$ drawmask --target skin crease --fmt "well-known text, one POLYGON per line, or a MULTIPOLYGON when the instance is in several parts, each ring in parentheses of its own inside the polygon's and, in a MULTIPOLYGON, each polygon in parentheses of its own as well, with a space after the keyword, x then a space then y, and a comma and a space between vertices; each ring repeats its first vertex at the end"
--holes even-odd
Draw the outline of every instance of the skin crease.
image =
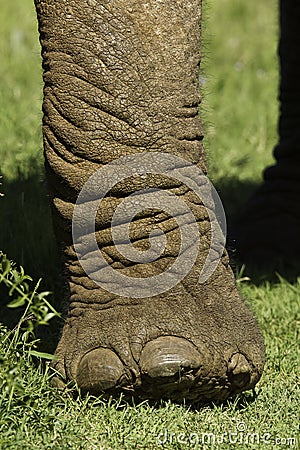
MULTIPOLYGON (((193 213, 201 236, 199 253, 192 269, 182 281, 166 292, 151 297, 133 298, 117 295, 100 287, 86 275, 77 259, 71 236, 71 223, 75 201, 84 184, 95 171, 122 156, 152 151, 154 167, 158 151, 181 157, 206 173, 205 151, 202 144, 203 132, 198 108, 201 100, 199 93, 201 10, 201 0, 174 1, 76 0, 35 0, 42 50, 44 78, 43 129, 46 172, 52 206, 55 231, 64 263, 69 292, 69 306, 63 331, 56 353, 57 359, 53 365, 59 375, 55 383, 62 385, 69 380, 76 380, 82 391, 116 393, 122 391, 125 395, 151 399, 170 398, 175 401, 201 402, 225 400, 229 395, 254 387, 261 375, 264 364, 264 344, 255 320, 238 294, 226 251, 212 276, 201 285, 198 280, 211 243, 209 216, 202 202, 194 197, 190 189, 177 180, 161 174, 130 177, 116 184, 105 199, 96 219, 96 240, 106 259, 115 270, 132 277, 149 277, 161 273, 175 261, 180 245, 180 234, 175 219, 163 211, 148 209, 140 212, 132 223, 130 233, 138 249, 145 249, 149 246, 148 236, 157 226, 165 233, 167 240, 165 252, 153 263, 134 263, 121 256, 113 244, 110 225, 115 208, 130 194, 141 189, 159 188, 171 192, 185 202, 193 213)), ((93 264, 97 264, 94 253, 84 255, 93 264)), ((176 213, 177 204, 175 200, 172 205, 176 213)))

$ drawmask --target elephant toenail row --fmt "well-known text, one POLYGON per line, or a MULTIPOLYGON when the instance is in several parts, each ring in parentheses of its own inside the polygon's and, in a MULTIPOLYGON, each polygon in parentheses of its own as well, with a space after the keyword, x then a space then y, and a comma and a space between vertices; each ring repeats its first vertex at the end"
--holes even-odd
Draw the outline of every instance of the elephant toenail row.
MULTIPOLYGON (((258 380, 258 374, 244 354, 238 352, 233 354, 227 363, 227 375, 222 378, 210 376, 201 378, 200 374, 204 366, 208 363, 192 343, 185 339, 175 336, 162 336, 147 343, 142 351, 139 361, 140 377, 136 385, 136 390, 142 396, 145 392, 148 398, 170 398, 177 400, 190 397, 190 391, 194 390, 200 400, 208 397, 208 390, 212 392, 209 396, 212 397, 215 390, 220 397, 222 390, 227 398, 231 393, 239 392, 245 389, 251 389, 258 380), (230 386, 228 391, 228 381, 230 386)), ((121 389, 129 389, 130 385, 135 390, 133 381, 128 379, 123 363, 113 351, 107 348, 99 348, 91 351, 82 357, 77 371, 76 380, 82 392, 89 392, 94 395, 98 395, 104 392, 111 392, 121 389)))

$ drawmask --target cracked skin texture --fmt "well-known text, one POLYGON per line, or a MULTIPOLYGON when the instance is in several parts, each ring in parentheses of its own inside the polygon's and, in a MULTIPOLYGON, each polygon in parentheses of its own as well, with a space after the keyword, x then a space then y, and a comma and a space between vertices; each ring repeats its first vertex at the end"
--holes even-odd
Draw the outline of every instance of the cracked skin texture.
MULTIPOLYGON (((58 385, 75 379, 83 392, 115 394, 121 391, 127 395, 152 399, 170 398, 175 401, 201 402, 225 400, 229 395, 254 387, 261 375, 264 363, 264 344, 255 320, 239 296, 226 252, 211 277, 203 284, 197 284, 211 241, 209 216, 200 199, 178 181, 163 175, 148 175, 123 180, 112 188, 96 217, 96 238, 103 255, 115 270, 132 277, 149 277, 161 273, 175 261, 180 245, 180 235, 176 221, 176 200, 172 217, 165 212, 151 209, 141 211, 132 221, 130 231, 133 245, 140 250, 149 248, 148 234, 157 227, 164 231, 167 241, 165 250, 159 259, 151 263, 135 263, 122 256, 113 245, 110 223, 115 208, 127 195, 140 189, 158 188, 168 190, 181 198, 193 212, 201 235, 200 249, 195 265, 182 281, 166 292, 149 298, 130 298, 113 294, 94 283, 84 272, 76 257, 71 237, 71 224, 75 201, 84 184, 97 169, 121 156, 145 152, 163 152, 178 156, 206 171, 205 154, 202 143, 203 133, 199 112, 200 97, 199 91, 201 0, 174 1, 94 0, 35 0, 42 49, 44 82, 43 125, 45 164, 57 240, 62 254, 69 290, 68 309, 54 367, 60 375, 56 381, 58 385)), ((84 256, 92 261, 95 255, 88 253, 84 256)))

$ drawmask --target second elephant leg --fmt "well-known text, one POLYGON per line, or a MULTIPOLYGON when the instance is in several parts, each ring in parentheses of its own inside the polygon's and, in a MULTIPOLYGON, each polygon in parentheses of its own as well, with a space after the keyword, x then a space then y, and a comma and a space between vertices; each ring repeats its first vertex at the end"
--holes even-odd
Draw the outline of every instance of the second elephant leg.
POLYGON ((299 25, 300 21, 300 3, 296 0, 280 0, 280 38, 279 47, 280 69, 280 81, 279 98, 280 102, 279 135, 279 142, 273 151, 277 163, 264 171, 264 182, 247 204, 236 225, 235 236, 240 260, 252 267, 256 271, 278 271, 287 276, 299 275, 300 257, 300 240, 299 236, 300 224, 300 208, 299 204, 300 184, 300 41, 299 25))

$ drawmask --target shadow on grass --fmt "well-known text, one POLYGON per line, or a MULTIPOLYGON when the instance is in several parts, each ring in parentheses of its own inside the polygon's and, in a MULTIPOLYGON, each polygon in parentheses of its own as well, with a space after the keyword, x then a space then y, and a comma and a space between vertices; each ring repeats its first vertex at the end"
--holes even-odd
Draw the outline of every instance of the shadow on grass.
POLYGON ((216 409, 225 410, 231 410, 238 411, 247 409, 252 403, 256 401, 258 395, 254 389, 251 392, 249 391, 244 392, 232 395, 227 400, 220 402, 212 402, 205 404, 200 403, 189 406, 190 411, 197 412, 205 408, 212 410, 216 409))
POLYGON ((222 411, 229 410, 239 411, 244 410, 251 406, 252 403, 255 402, 259 394, 255 390, 234 394, 224 401, 214 402, 215 401, 198 402, 193 404, 184 401, 178 402, 166 399, 161 400, 141 399, 137 397, 131 397, 122 393, 110 394, 102 394, 98 396, 94 396, 88 393, 84 394, 74 388, 70 387, 69 393, 73 399, 78 399, 76 398, 86 399, 91 406, 105 405, 109 404, 116 409, 122 409, 127 407, 132 408, 137 408, 145 406, 154 410, 169 409, 171 404, 174 408, 179 407, 184 407, 188 408, 190 412, 195 413, 205 410, 213 410, 218 409, 222 411))
POLYGON ((239 212, 246 202, 259 186, 261 184, 258 182, 253 182, 249 180, 242 181, 236 178, 229 177, 221 179, 215 182, 214 185, 219 195, 223 205, 226 215, 229 229, 239 212))
MULTIPOLYGON (((250 277, 252 283, 256 285, 261 285, 266 282, 274 283, 278 283, 281 277, 291 283, 295 283, 300 275, 300 268, 298 260, 290 260, 285 257, 282 259, 278 258, 278 260, 266 259, 267 264, 262 265, 260 260, 253 260, 250 265, 243 267, 243 261, 238 261, 235 234, 233 231, 235 221, 243 209, 249 199, 260 186, 260 182, 252 182, 248 180, 242 181, 236 178, 224 178, 215 183, 216 188, 222 201, 226 213, 227 221, 227 246, 233 270, 236 274, 243 270, 243 274, 250 277)), ((287 251, 289 249, 287 241, 287 251)))
MULTIPOLYGON (((40 278, 42 279, 38 292, 50 291, 54 294, 50 301, 56 310, 60 310, 59 300, 61 288, 61 273, 52 226, 52 219, 42 170, 33 160, 30 175, 26 177, 20 173, 18 178, 12 181, 3 179, 0 189, 4 196, 0 198, 0 249, 11 260, 16 263, 16 267, 22 266, 26 274, 33 278, 32 289, 40 278)), ((8 295, 7 289, 0 285, 0 322, 12 329, 21 317, 22 313, 21 309, 10 309, 5 305, 12 299, 8 295)), ((52 331, 47 327, 47 335, 52 331)))

